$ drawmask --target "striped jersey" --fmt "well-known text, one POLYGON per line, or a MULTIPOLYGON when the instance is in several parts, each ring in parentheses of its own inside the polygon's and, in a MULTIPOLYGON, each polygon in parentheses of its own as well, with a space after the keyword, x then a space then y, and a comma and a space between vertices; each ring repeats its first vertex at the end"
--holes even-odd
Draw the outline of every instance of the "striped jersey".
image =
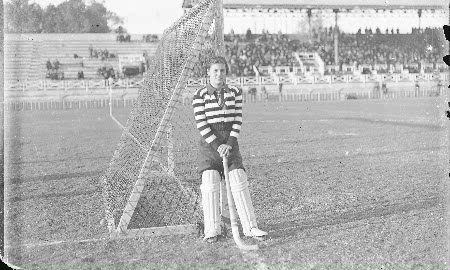
POLYGON ((226 144, 232 146, 233 146, 240 134, 242 122, 242 91, 234 86, 224 85, 223 90, 225 103, 223 107, 220 107, 218 98, 221 94, 213 94, 217 89, 208 84, 207 86, 194 92, 193 105, 197 128, 204 139, 209 144, 216 150, 223 142, 219 142, 213 131, 214 127, 225 126, 229 126, 230 135, 226 144))

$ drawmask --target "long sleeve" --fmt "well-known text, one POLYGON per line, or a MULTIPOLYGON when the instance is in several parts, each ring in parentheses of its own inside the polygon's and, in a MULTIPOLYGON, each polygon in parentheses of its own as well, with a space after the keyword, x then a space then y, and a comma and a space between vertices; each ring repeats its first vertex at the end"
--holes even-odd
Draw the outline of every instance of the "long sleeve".
POLYGON ((203 92, 201 91, 197 91, 194 96, 193 103, 194 112, 195 116, 196 124, 197 128, 202 136, 208 144, 210 144, 213 148, 215 151, 219 147, 219 143, 216 136, 213 134, 212 130, 207 121, 206 115, 205 112, 205 102, 201 94, 203 92))
POLYGON ((235 88, 235 112, 234 119, 232 127, 229 138, 228 139, 227 144, 233 147, 233 146, 240 134, 242 123, 242 90, 238 88, 235 88))

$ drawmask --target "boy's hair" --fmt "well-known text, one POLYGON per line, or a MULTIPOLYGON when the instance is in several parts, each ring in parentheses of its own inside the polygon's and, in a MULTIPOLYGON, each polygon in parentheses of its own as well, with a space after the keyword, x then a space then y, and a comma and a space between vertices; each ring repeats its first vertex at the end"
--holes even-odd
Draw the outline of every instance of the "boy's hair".
POLYGON ((225 58, 220 56, 216 56, 211 58, 210 59, 208 67, 208 71, 210 69, 213 64, 224 64, 225 66, 226 74, 230 73, 229 72, 229 68, 227 62, 225 58))

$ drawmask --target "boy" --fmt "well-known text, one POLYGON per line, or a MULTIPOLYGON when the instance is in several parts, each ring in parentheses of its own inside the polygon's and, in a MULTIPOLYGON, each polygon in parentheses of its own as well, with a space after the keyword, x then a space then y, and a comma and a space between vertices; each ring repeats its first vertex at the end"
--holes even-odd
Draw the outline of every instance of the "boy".
POLYGON ((226 85, 226 75, 228 71, 227 61, 222 57, 212 57, 210 61, 208 72, 210 83, 205 87, 196 91, 194 95, 193 106, 197 127, 201 136, 197 161, 199 172, 202 176, 201 192, 204 215, 205 240, 210 243, 216 242, 221 233, 219 203, 220 183, 223 172, 222 157, 228 156, 230 186, 237 210, 242 226, 244 235, 251 237, 265 237, 267 233, 258 229, 249 191, 247 177, 240 152, 238 142, 242 121, 242 91, 236 87, 226 85))

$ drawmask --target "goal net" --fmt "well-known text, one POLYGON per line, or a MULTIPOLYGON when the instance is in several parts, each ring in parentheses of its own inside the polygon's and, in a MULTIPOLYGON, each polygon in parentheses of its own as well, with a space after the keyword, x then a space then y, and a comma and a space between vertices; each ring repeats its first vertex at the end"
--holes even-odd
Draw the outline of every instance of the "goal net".
POLYGON ((197 130, 190 98, 195 90, 187 88, 188 80, 205 76, 207 67, 206 63, 212 55, 223 55, 223 20, 221 0, 202 0, 164 32, 157 48, 156 53, 149 66, 148 71, 123 131, 118 145, 107 170, 101 178, 106 215, 105 219, 112 236, 164 235, 168 234, 189 233, 196 231, 196 223, 202 220, 201 200, 199 186, 201 180, 196 168, 196 149, 200 136, 197 130))

